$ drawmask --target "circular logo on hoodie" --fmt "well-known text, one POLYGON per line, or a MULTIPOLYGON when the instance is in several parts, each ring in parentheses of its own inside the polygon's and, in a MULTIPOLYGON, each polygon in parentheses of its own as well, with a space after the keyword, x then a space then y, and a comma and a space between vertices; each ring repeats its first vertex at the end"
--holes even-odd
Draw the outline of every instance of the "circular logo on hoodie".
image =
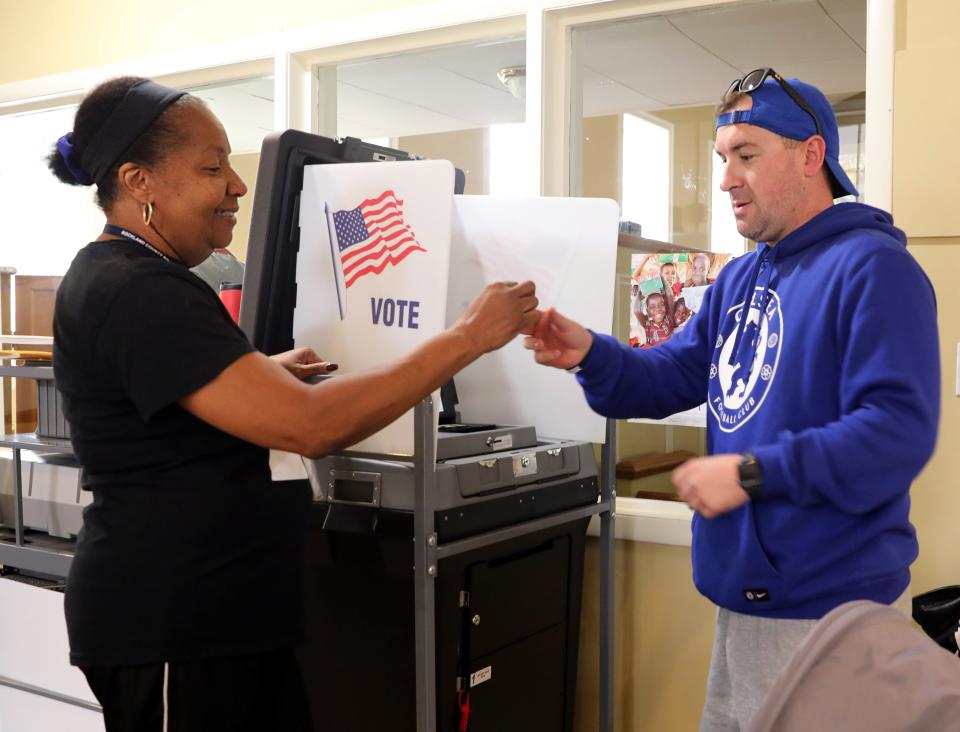
POLYGON ((779 297, 775 291, 756 288, 749 309, 745 311, 743 302, 727 310, 713 353, 709 376, 708 405, 723 432, 733 432, 751 419, 761 406, 775 378, 783 337, 783 322, 779 297))

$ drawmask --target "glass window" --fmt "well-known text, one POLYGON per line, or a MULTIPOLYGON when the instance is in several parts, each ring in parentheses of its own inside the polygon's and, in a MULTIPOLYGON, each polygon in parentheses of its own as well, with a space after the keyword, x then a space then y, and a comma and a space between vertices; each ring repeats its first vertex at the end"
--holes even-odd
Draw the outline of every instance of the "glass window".
POLYGON ((229 137, 233 155, 259 154, 263 138, 273 130, 274 94, 274 79, 272 75, 235 81, 185 88, 192 94, 204 100, 223 125, 229 137))
POLYGON ((844 171, 854 184, 861 196, 855 199, 851 196, 848 200, 861 200, 865 176, 864 160, 865 126, 862 121, 852 121, 848 118, 839 117, 839 139, 840 147, 839 160, 844 171))
POLYGON ((721 190, 720 185, 723 173, 723 163, 718 155, 712 156, 710 216, 710 242, 712 251, 728 253, 736 255, 743 253, 745 248, 745 240, 738 232, 732 208, 729 202, 728 194, 721 190))
POLYGON ((105 219, 94 201, 92 188, 62 184, 48 169, 46 160, 56 140, 72 128, 76 105, 25 113, 0 116, 0 199, 7 214, 3 218, 4 231, 0 243, 0 265, 14 267, 19 275, 60 275, 65 272, 78 249, 99 234, 105 219))
POLYGON ((664 123, 633 114, 624 114, 622 140, 622 219, 641 224, 641 236, 662 241, 670 241, 671 209, 670 203, 671 187, 672 133, 671 127, 664 123))
POLYGON ((863 121, 848 130, 847 113, 863 108, 865 84, 866 0, 829 3, 816 0, 790 0, 774 3, 751 3, 582 26, 572 30, 570 190, 572 195, 618 196, 626 219, 638 215, 627 197, 632 188, 631 177, 642 174, 659 153, 651 142, 642 144, 640 152, 628 153, 636 117, 662 122, 671 128, 670 179, 661 195, 671 202, 669 226, 654 224, 654 212, 639 222, 643 236, 650 238, 655 227, 674 245, 728 252, 742 252, 744 243, 732 226, 728 197, 720 191, 713 150, 715 105, 732 80, 748 70, 771 65, 786 77, 799 77, 821 88, 834 104, 843 126, 841 160, 861 187, 863 121))
POLYGON ((491 124, 488 131, 488 151, 487 162, 489 173, 487 194, 498 196, 522 196, 529 193, 524 186, 526 182, 523 169, 517 166, 523 162, 527 142, 526 135, 526 127, 524 123, 491 124))
MULTIPOLYGON (((0 241, 0 266, 14 266, 20 275, 63 275, 78 249, 98 235, 104 223, 104 216, 94 202, 94 188, 64 185, 48 171, 45 160, 56 140, 72 128, 77 104, 24 113, 0 116, 0 195, 5 211, 17 213, 4 217, 4 235, 0 241)), ((250 206, 262 139, 273 127, 273 79, 269 76, 235 82, 192 88, 188 90, 204 99, 224 125, 233 147, 232 162, 252 191, 241 204, 232 250, 243 260, 249 229, 250 206)))
POLYGON ((241 200, 234 235, 229 250, 238 260, 245 261, 249 232, 253 197, 263 138, 274 129, 274 77, 269 75, 241 80, 187 88, 191 93, 203 99, 223 125, 231 145, 231 163, 248 187, 249 191, 241 200))
POLYGON ((348 62, 318 69, 318 133, 338 137, 349 136, 371 141, 388 141, 392 147, 428 158, 449 160, 466 174, 466 193, 511 195, 525 193, 520 184, 527 179, 524 119, 525 40, 516 38, 439 48, 348 62))
MULTIPOLYGON (((754 68, 772 66, 786 77, 799 77, 822 88, 836 108, 843 126, 853 121, 841 115, 865 92, 866 0, 783 0, 779 2, 740 3, 690 11, 573 27, 571 35, 569 189, 572 195, 612 197, 620 201, 623 218, 638 222, 642 238, 664 240, 676 246, 736 254, 743 253, 746 243, 736 229, 728 195, 719 190, 721 165, 714 149, 714 107, 733 79, 754 68), (668 156, 662 140, 641 139, 636 131, 638 118, 659 123, 670 131, 668 156), (635 192, 646 183, 656 188, 656 195, 635 192), (661 223, 664 199, 669 202, 668 224, 661 223)), ((618 444, 619 455, 685 449, 702 454, 706 450, 702 429, 630 423, 621 426, 618 444)), ((633 296, 630 276, 632 251, 663 248, 624 234, 618 257, 618 336, 626 340, 633 296)), ((860 146, 852 146, 852 131, 845 131, 843 154, 853 168, 859 165, 860 146)), ((638 485, 621 486, 622 496, 633 494, 638 485)), ((658 490, 672 491, 665 476, 658 490)))

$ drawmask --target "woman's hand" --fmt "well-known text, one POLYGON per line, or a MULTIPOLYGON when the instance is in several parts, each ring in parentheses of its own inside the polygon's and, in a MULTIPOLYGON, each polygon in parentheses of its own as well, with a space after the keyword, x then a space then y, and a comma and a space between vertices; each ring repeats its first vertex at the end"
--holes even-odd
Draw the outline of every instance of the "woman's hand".
POLYGON ((490 284, 470 303, 452 330, 466 336, 476 347, 479 354, 490 352, 503 346, 521 332, 532 328, 539 318, 538 301, 535 295, 535 284, 528 281, 519 284, 500 282, 490 284))
POLYGON ((338 368, 338 364, 324 361, 309 347, 302 347, 269 357, 281 365, 292 374, 301 380, 312 376, 330 373, 338 368))

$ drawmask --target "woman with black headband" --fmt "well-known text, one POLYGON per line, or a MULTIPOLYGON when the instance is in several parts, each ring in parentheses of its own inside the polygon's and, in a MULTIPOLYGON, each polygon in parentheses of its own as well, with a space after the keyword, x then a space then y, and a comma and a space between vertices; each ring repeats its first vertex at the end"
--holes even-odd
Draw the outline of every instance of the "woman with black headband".
POLYGON ((54 320, 54 368, 86 489, 93 491, 67 583, 65 604, 72 662, 83 670, 103 707, 108 730, 286 731, 310 729, 302 683, 291 649, 301 633, 301 562, 310 492, 271 483, 267 447, 318 457, 355 442, 385 426, 481 354, 501 346, 538 318, 533 283, 492 285, 482 292, 453 327, 388 365, 311 385, 298 379, 330 368, 307 348, 269 358, 253 349, 211 289, 188 269, 231 240, 239 200, 248 190, 230 165, 228 140, 221 125, 199 99, 142 79, 120 77, 91 91, 77 110, 73 131, 58 141, 49 166, 64 183, 97 186, 97 200, 108 221, 101 235, 78 253, 58 290, 54 320))

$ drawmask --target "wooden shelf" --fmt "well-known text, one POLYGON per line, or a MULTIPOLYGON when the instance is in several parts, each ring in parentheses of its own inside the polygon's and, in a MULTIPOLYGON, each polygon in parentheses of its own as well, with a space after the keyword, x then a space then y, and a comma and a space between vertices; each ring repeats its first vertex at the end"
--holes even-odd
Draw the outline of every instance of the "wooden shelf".
POLYGON ((627 457, 617 462, 616 467, 616 478, 632 480, 671 471, 691 458, 697 457, 696 453, 686 450, 677 450, 666 453, 651 453, 627 457))
POLYGON ((676 245, 672 243, 646 238, 638 235, 620 232, 618 236, 618 246, 636 251, 652 253, 711 253, 706 250, 683 246, 676 245))

